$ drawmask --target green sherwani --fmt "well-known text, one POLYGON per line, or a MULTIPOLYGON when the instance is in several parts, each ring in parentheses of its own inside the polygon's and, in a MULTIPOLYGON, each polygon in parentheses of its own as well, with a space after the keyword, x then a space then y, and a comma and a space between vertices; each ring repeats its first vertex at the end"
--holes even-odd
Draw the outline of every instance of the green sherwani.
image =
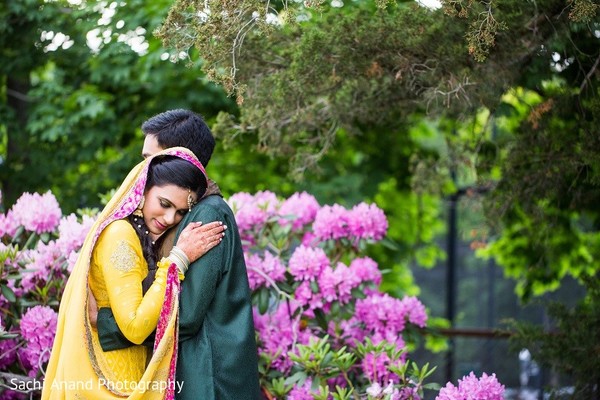
MULTIPOLYGON (((184 219, 180 225, 177 234, 191 221, 213 222, 221 221, 228 226, 222 242, 190 266, 181 287, 179 324, 179 349, 176 376, 179 384, 183 384, 181 392, 176 394, 177 400, 254 400, 260 398, 258 375, 257 351, 247 273, 239 234, 233 213, 223 198, 217 195, 210 195, 201 200, 184 219)), ((116 324, 106 309, 101 309, 98 316, 98 330, 103 349, 108 350, 123 347, 123 337, 118 334, 116 324)))

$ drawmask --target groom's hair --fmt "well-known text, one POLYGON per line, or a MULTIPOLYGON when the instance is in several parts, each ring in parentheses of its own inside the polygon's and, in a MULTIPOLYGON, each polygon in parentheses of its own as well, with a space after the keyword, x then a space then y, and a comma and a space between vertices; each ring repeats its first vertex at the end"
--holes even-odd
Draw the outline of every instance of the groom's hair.
POLYGON ((201 163, 206 167, 212 155, 215 145, 215 140, 208 126, 202 117, 198 114, 192 111, 183 109, 176 109, 163 112, 152 117, 143 123, 141 129, 145 136, 152 135, 156 137, 158 143, 163 149, 180 146, 187 148, 193 152, 201 163))

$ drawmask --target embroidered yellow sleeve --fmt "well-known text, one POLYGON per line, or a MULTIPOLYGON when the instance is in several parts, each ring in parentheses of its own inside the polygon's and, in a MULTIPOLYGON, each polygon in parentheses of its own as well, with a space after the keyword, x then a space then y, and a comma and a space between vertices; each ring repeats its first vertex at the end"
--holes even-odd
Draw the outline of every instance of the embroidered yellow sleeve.
POLYGON ((120 329, 127 339, 134 343, 139 344, 156 328, 165 293, 167 268, 159 265, 154 282, 143 297, 142 292, 142 287, 141 283, 147 274, 147 264, 143 256, 140 242, 131 225, 125 220, 112 222, 99 237, 95 250, 105 282, 109 302, 117 323, 120 329))

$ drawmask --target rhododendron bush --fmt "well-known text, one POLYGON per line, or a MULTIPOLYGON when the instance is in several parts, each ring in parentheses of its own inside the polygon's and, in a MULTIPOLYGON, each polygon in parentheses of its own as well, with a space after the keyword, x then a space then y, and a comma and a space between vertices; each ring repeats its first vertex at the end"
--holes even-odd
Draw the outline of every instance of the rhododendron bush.
MULTIPOLYGON (((424 382, 434 368, 427 366, 419 367, 410 361, 408 332, 426 326, 427 316, 424 305, 415 297, 394 298, 378 289, 383 277, 377 262, 364 254, 367 247, 385 237, 388 225, 385 215, 376 205, 363 203, 347 208, 337 204, 321 206, 309 193, 297 193, 284 200, 269 191, 254 194, 238 193, 227 199, 235 214, 243 244, 252 296, 259 354, 261 386, 266 399, 422 399, 426 388, 440 388, 424 382)), ((2 311, 0 330, 0 380, 13 373, 24 379, 41 380, 48 360, 56 325, 58 305, 62 291, 86 234, 94 222, 96 211, 89 210, 64 217, 54 196, 49 192, 42 195, 25 193, 7 213, 0 214, 0 307, 2 311)), ((484 375, 480 381, 472 374, 455 387, 450 383, 440 391, 439 399, 463 399, 466 388, 477 387, 482 396, 468 399, 502 399, 503 388, 493 376, 484 375)), ((25 398, 21 392, 0 388, 0 399, 25 398)))

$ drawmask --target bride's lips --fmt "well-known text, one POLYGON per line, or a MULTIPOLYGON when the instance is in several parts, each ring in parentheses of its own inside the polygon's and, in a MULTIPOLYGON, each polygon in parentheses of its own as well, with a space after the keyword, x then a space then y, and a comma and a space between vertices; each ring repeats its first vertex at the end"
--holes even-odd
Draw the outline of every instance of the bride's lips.
POLYGON ((168 227, 162 224, 156 220, 154 220, 154 223, 157 228, 161 231, 167 230, 165 229, 168 227))

